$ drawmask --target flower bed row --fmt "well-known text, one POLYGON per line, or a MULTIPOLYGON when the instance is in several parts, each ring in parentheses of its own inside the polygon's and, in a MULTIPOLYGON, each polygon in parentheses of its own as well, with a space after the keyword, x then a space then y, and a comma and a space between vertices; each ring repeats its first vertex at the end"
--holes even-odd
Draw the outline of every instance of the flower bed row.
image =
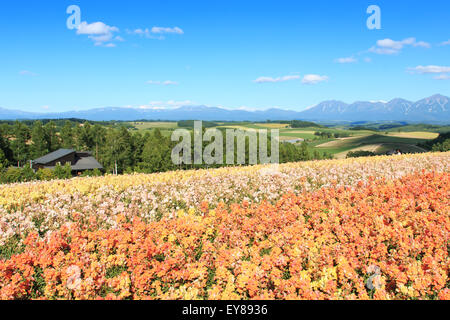
POLYGON ((177 210, 193 210, 200 215, 201 202, 206 201, 212 209, 222 202, 229 204, 245 201, 256 202, 267 200, 273 203, 283 195, 289 193, 297 194, 329 186, 353 186, 369 177, 395 179, 424 170, 439 172, 449 172, 450 153, 425 154, 324 161, 316 161, 284 164, 277 166, 263 166, 224 168, 214 170, 182 171, 148 175, 139 175, 113 176, 18 184, 0 187, 0 247, 17 238, 19 242, 30 232, 35 231, 42 235, 58 229, 67 222, 77 219, 89 220, 93 216, 97 219, 99 226, 104 229, 118 228, 116 217, 121 214, 129 218, 139 217, 147 222, 156 221, 164 217, 174 217, 177 210))
POLYGON ((102 229, 102 217, 77 215, 43 238, 33 231, 26 238, 22 252, 0 261, 0 299, 372 299, 450 299, 449 287, 450 177, 449 172, 423 172, 393 180, 371 178, 352 187, 335 185, 312 191, 285 194, 276 202, 263 201, 251 204, 245 200, 236 205, 220 203, 212 210, 207 202, 192 210, 178 210, 174 217, 163 217, 158 221, 144 221, 141 217, 119 213, 114 216, 115 228, 102 229))

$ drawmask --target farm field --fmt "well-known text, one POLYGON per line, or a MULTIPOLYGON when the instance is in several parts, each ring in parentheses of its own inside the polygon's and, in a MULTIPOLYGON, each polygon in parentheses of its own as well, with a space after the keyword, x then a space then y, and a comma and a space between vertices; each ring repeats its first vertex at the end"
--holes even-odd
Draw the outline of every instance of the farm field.
POLYGON ((178 128, 178 126, 176 122, 130 122, 128 123, 136 128, 136 129, 141 130, 145 130, 157 128, 164 129, 173 129, 178 128))
POLYGON ((378 144, 363 144, 362 146, 334 154, 334 158, 339 159, 344 159, 351 150, 352 152, 359 151, 367 151, 372 152, 376 154, 385 154, 390 151, 400 149, 402 153, 422 153, 427 151, 422 148, 412 144, 398 143, 380 143, 378 144))
POLYGON ((0 188, 0 299, 450 299, 448 245, 450 238, 450 152, 291 163, 274 166, 232 167, 219 169, 85 178, 6 185, 0 188))
MULTIPOLYGON (((338 139, 317 145, 316 148, 324 150, 333 153, 339 158, 344 158, 349 151, 357 151, 362 150, 367 151, 371 151, 377 154, 384 154, 389 151, 399 149, 404 153, 427 152, 422 148, 418 147, 417 144, 425 142, 428 138, 419 138, 419 132, 414 135, 407 136, 406 134, 400 136, 389 134, 379 134, 363 135, 354 137, 338 139)), ((430 133, 420 133, 424 135, 430 135, 430 133)))
MULTIPOLYGON (((371 151, 378 155, 383 155, 390 151, 400 149, 402 153, 413 153, 424 152, 427 151, 416 145, 438 137, 439 133, 449 129, 445 126, 407 125, 384 131, 375 131, 366 129, 352 130, 348 127, 344 126, 336 127, 315 127, 291 128, 290 125, 282 123, 266 123, 234 122, 230 123, 222 122, 218 122, 216 128, 223 129, 237 129, 241 130, 260 129, 280 129, 280 141, 287 141, 298 144, 305 140, 309 144, 309 149, 313 151, 326 152, 333 155, 337 159, 345 159, 349 151, 371 151), (334 136, 329 138, 318 137, 315 132, 344 135, 344 137, 335 138, 334 136)), ((159 128, 164 136, 170 136, 172 131, 178 127, 176 122, 130 122, 130 124, 140 131, 153 130, 159 128)))
POLYGON ((391 132, 387 134, 387 136, 398 137, 410 138, 415 139, 413 138, 422 139, 433 139, 437 138, 439 134, 438 133, 430 132, 391 132))

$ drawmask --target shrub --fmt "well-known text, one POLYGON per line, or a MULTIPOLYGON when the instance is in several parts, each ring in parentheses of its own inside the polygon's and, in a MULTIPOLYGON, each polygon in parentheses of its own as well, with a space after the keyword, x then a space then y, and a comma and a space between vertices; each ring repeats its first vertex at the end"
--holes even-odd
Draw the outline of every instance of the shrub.
POLYGON ((371 156, 375 156, 376 154, 372 152, 368 151, 356 151, 352 152, 352 151, 347 153, 347 158, 367 157, 371 156))
POLYGON ((20 182, 21 180, 21 169, 16 167, 9 167, 4 173, 2 178, 2 182, 5 183, 13 183, 20 182))
POLYGON ((450 151, 450 138, 445 140, 441 143, 437 143, 432 146, 432 151, 439 152, 443 152, 450 151))
POLYGON ((20 169, 20 182, 25 182, 32 181, 36 179, 36 175, 33 169, 28 165, 20 169))
POLYGON ((85 171, 80 175, 83 177, 95 177, 102 176, 102 172, 98 169, 93 169, 95 170, 89 170, 85 171))
POLYGON ((42 168, 44 169, 39 169, 36 174, 37 178, 42 181, 48 181, 52 180, 56 178, 54 171, 47 168, 42 168))
POLYGON ((54 170, 54 175, 59 179, 68 179, 72 177, 72 173, 71 166, 69 163, 67 163, 63 166, 62 166, 59 164, 57 164, 54 170))

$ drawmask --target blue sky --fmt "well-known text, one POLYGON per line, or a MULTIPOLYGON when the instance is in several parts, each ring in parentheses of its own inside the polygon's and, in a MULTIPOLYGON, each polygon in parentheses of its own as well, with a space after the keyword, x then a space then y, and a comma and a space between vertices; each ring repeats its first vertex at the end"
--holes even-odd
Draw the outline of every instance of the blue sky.
POLYGON ((48 112, 86 109, 105 106, 170 107, 187 104, 257 109, 276 107, 300 110, 325 100, 334 99, 349 102, 364 100, 389 100, 399 96, 414 101, 436 93, 450 95, 450 1, 356 1, 260 1, 218 1, 214 0, 178 1, 169 0, 159 1, 42 0, 34 1, 2 1, 0 13, 0 32, 2 43, 0 54, 0 107, 27 111, 48 112), (368 5, 377 4, 381 10, 381 30, 369 30, 366 25, 368 5), (65 11, 69 5, 78 5, 81 10, 81 25, 78 30, 69 30, 65 24, 69 16, 65 11))

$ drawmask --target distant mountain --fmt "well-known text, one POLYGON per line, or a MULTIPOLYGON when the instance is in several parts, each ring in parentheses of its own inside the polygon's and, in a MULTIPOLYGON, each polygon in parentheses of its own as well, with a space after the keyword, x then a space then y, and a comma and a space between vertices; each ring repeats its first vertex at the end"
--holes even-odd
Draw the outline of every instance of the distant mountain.
POLYGON ((435 120, 440 118, 448 122, 450 113, 450 98, 440 95, 434 95, 434 96, 427 98, 421 100, 413 104, 407 114, 410 118, 414 119, 422 117, 426 120, 435 120))
POLYGON ((399 121, 422 122, 450 122, 450 98, 440 95, 435 95, 414 103, 403 99, 394 99, 388 102, 368 102, 362 101, 349 104, 339 101, 329 101, 323 102, 312 108, 300 113, 305 120, 328 121, 399 121))
POLYGON ((38 114, 33 113, 25 112, 17 110, 12 110, 1 108, 0 109, 0 118, 1 120, 22 119, 29 118, 33 118, 38 114))
POLYGON ((388 102, 376 101, 360 101, 349 104, 334 100, 321 102, 317 105, 300 112, 285 110, 276 108, 265 110, 252 111, 244 110, 231 110, 217 107, 197 106, 184 106, 177 108, 124 108, 110 107, 93 109, 82 111, 73 111, 58 113, 35 113, 4 109, 0 108, 0 119, 6 120, 25 119, 54 119, 75 118, 98 121, 121 120, 125 121, 142 120, 168 120, 172 121, 185 120, 228 121, 251 121, 284 120, 336 121, 389 121, 430 122, 450 123, 450 98, 439 94, 414 102, 397 98, 388 102))

